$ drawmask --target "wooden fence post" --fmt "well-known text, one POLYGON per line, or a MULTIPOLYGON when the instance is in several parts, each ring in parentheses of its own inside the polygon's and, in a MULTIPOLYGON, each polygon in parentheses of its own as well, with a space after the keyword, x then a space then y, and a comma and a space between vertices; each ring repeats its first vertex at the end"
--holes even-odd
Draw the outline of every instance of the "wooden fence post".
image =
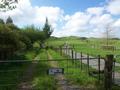
POLYGON ((82 69, 82 51, 80 56, 81 58, 80 57, 81 60, 81 71, 82 69))
POLYGON ((112 79, 113 77, 112 81, 114 84, 115 76, 115 64, 116 60, 114 60, 113 63, 113 74, 112 74, 113 76, 112 79))
POLYGON ((88 76, 89 74, 89 54, 87 54, 87 66, 88 76))
POLYGON ((67 44, 65 47, 65 55, 67 55, 67 44))
POLYGON ((61 56, 62 54, 62 48, 61 46, 60 50, 61 56))
POLYGON ((72 59, 72 63, 74 63, 73 58, 74 58, 73 54, 73 50, 71 51, 72 59))
POLYGON ((99 82, 100 80, 100 55, 98 55, 98 74, 99 72, 98 76, 99 82))
POLYGON ((75 52, 75 60, 74 58, 75 63, 75 67, 77 67, 77 52, 75 52))
POLYGON ((105 64, 104 72, 105 76, 105 83, 104 84, 105 90, 112 90, 112 74, 113 60, 113 55, 106 55, 105 64))

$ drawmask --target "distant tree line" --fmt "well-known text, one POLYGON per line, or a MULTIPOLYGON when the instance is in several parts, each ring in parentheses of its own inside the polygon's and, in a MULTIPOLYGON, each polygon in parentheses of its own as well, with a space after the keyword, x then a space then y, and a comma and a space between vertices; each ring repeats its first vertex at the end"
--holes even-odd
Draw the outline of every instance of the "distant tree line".
POLYGON ((8 17, 6 21, 6 22, 2 19, 0 19, 0 59, 6 59, 10 56, 14 55, 16 51, 26 50, 27 48, 27 50, 33 48, 33 44, 37 42, 40 45, 38 46, 42 46, 46 39, 47 40, 49 38, 53 30, 51 27, 51 25, 49 25, 48 20, 46 17, 46 21, 43 28, 42 29, 38 28, 37 28, 33 25, 22 28, 17 27, 13 22, 12 18, 10 17, 8 17))

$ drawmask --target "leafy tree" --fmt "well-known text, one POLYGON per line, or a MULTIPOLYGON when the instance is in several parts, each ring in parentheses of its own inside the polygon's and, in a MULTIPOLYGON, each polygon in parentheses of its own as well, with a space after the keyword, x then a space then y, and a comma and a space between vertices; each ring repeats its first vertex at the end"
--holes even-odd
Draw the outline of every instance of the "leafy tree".
POLYGON ((28 37, 31 42, 31 44, 32 44, 37 41, 43 42, 44 41, 46 37, 45 38, 45 33, 39 29, 35 27, 33 25, 31 26, 25 27, 22 31, 21 29, 22 35, 23 35, 27 37, 27 39, 28 37))
POLYGON ((4 25, 0 25, 0 39, 1 43, 0 44, 2 45, 6 45, 10 46, 8 45, 12 46, 17 49, 18 45, 19 46, 18 42, 19 44, 19 37, 18 33, 14 32, 8 27, 4 25))
POLYGON ((9 56, 12 56, 14 53, 15 52, 22 49, 23 48, 25 48, 25 43, 21 41, 23 40, 20 40, 20 35, 18 31, 11 30, 13 29, 9 27, 5 24, 0 24, 0 50, 1 54, 4 54, 2 56, 6 57, 3 59, 6 59, 8 55, 9 56), (5 55, 4 53, 5 51, 5 55))
POLYGON ((20 40, 26 45, 25 48, 26 49, 31 49, 32 47, 32 43, 29 37, 25 35, 27 34, 23 33, 25 32, 21 30, 20 33, 20 40))
POLYGON ((80 37, 81 40, 87 40, 87 37, 80 37))
POLYGON ((4 11, 12 10, 16 8, 16 5, 14 4, 18 3, 18 0, 0 0, 0 11, 6 12, 4 11))
MULTIPOLYGON (((21 50, 29 49, 33 48, 33 46, 35 47, 39 47, 40 45, 40 47, 44 45, 44 41, 49 38, 52 32, 51 26, 48 23, 48 21, 46 17, 46 22, 44 27, 43 30, 40 30, 40 28, 36 28, 36 27, 32 25, 32 26, 25 27, 24 29, 19 29, 15 24, 14 26, 13 21, 11 17, 8 17, 7 22, 6 20, 6 24, 3 24, 4 21, 1 18, 0 29, 0 53, 1 51, 1 50, 6 52, 8 54, 5 56, 8 56, 9 52, 12 53, 13 56, 14 52, 21 50)), ((11 56, 10 54, 9 56, 11 56)))
POLYGON ((20 48, 20 44, 19 37, 18 33, 14 32, 9 28, 5 25, 0 25, 0 48, 5 50, 9 48, 13 50, 14 51, 18 50, 20 48))
POLYGON ((47 17, 46 20, 45 24, 43 28, 44 34, 45 32, 46 39, 49 38, 53 31, 53 28, 52 30, 51 25, 49 25, 47 17))
POLYGON ((4 24, 4 20, 2 19, 0 19, 0 24, 4 24))
POLYGON ((9 16, 6 21, 6 24, 13 24, 13 21, 11 17, 9 16))

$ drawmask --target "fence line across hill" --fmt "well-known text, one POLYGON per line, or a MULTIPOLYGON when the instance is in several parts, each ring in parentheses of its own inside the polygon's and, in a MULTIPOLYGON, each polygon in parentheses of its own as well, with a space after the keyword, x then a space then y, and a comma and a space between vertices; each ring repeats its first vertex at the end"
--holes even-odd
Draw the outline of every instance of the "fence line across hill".
MULTIPOLYGON (((63 45, 63 49, 62 47, 57 48, 53 48, 54 51, 55 49, 55 51, 60 53, 62 56, 66 56, 66 58, 58 58, 49 60, 47 59, 31 60, 0 60, 0 65, 6 64, 5 65, 7 64, 5 63, 18 63, 16 64, 24 63, 22 64, 31 63, 40 63, 45 62, 45 63, 49 62, 48 63, 53 61, 58 62, 66 62, 66 66, 60 68, 64 68, 67 69, 67 70, 71 68, 75 68, 77 69, 86 71, 88 75, 94 76, 94 77, 98 78, 99 82, 102 82, 100 81, 104 82, 105 78, 104 76, 105 72, 105 59, 107 58, 102 58, 99 54, 97 57, 93 57, 89 55, 91 54, 85 54, 81 52, 79 53, 73 50, 73 48, 69 48, 69 46, 65 47, 63 45), (71 67, 69 67, 69 63, 71 63, 74 65, 71 67)), ((120 85, 120 81, 119 83, 120 77, 120 73, 118 72, 114 69, 116 69, 116 66, 120 67, 120 64, 119 64, 114 61, 113 62, 112 80, 113 80, 112 82, 118 85, 120 85), (118 73, 116 75, 116 72, 118 73), (117 79, 116 77, 118 75, 117 79)), ((7 72, 15 72, 20 70, 13 70, 15 69, 11 70, 13 69, 9 70, 2 70, 0 67, 0 73, 7 72)), ((68 72, 64 74, 68 75, 72 75, 70 74, 72 73, 68 73, 68 72)), ((78 74, 76 73, 72 72, 74 73, 71 74, 78 74)), ((13 84, 9 84, 7 85, 11 85, 13 84)), ((2 86, 1 84, 0 86, 2 86)), ((3 86, 5 86, 4 84, 3 86)))
MULTIPOLYGON (((77 58, 80 58, 80 61, 82 64, 81 64, 81 69, 82 69, 82 66, 83 64, 86 64, 88 68, 88 73, 90 73, 90 70, 92 68, 97 70, 97 72, 94 72, 94 73, 97 73, 98 71, 99 81, 101 77, 100 76, 101 76, 101 73, 103 73, 104 74, 104 70, 105 70, 105 62, 106 62, 106 58, 104 58, 99 55, 97 57, 92 57, 92 56, 90 56, 89 54, 85 54, 81 52, 79 54, 78 52, 74 51, 74 47, 72 47, 68 45, 64 45, 57 48, 54 48, 55 51, 59 52, 61 55, 69 56, 70 58, 72 58, 73 61, 77 58), (90 66, 91 68, 89 69, 90 66), (94 58, 94 59, 91 59, 94 58), (85 58, 83 59, 83 58, 85 58)), ((120 86, 120 72, 118 70, 120 70, 120 64, 116 62, 116 60, 115 59, 113 59, 112 67, 114 67, 112 68, 112 81, 115 85, 119 85, 120 86), (116 70, 118 68, 118 70, 116 70)))
MULTIPOLYGON (((100 58, 98 57, 94 58, 89 56, 87 58, 82 56, 83 57, 77 58, 77 55, 74 56, 73 54, 73 58, 58 58, 49 60, 47 59, 32 60, 0 60, 0 65, 3 66, 1 65, 5 66, 3 65, 7 66, 9 64, 13 64, 14 66, 14 63, 17 64, 18 67, 20 64, 24 64, 26 65, 28 63, 49 63, 53 61, 56 62, 66 62, 66 66, 60 67, 63 68, 67 71, 65 74, 65 75, 69 75, 68 76, 73 74, 74 76, 75 74, 79 76, 81 74, 79 73, 73 72, 71 73, 67 72, 71 69, 85 70, 88 74, 88 75, 91 73, 89 73, 91 69, 88 63, 88 65, 82 63, 87 60, 85 59, 87 59, 89 63, 91 61, 89 60, 98 59, 100 58), (73 66, 69 66, 70 62, 72 65, 73 66)), ((6 76, 6 72, 7 73, 11 72, 12 73, 18 72, 22 72, 22 69, 16 69, 16 71, 13 67, 13 69, 8 67, 8 69, 2 70, 2 66, 0 69, 0 74, 5 74, 4 76, 6 76)), ((6 84, 0 84, 0 87, 6 87, 6 88, 10 86, 16 86, 17 84, 17 82, 11 83, 13 82, 6 84)), ((20 78, 23 76, 17 76, 17 75, 16 73, 16 78, 20 78)), ((5 82, 8 78, 9 81, 10 78, 9 76, 9 78, 5 77, 5 82)), ((47 73, 47 68, 46 71, 47 73)), ((96 66, 95 64, 94 66, 96 66)), ((41 69, 42 71, 42 68, 41 69)), ((98 76, 97 77, 98 79, 98 76)))
POLYGON ((76 65, 75 63, 80 63, 80 69, 83 70, 84 69, 84 65, 82 64, 85 64, 87 68, 86 71, 87 69, 88 74, 92 74, 91 71, 92 71, 98 74, 99 78, 98 78, 100 81, 100 77, 101 75, 99 74, 103 73, 104 67, 103 65, 101 68, 101 61, 99 60, 103 59, 105 58, 103 58, 99 55, 96 57, 92 57, 88 54, 86 55, 81 52, 82 53, 78 53, 73 50, 73 48, 59 47, 61 48, 54 48, 54 50, 58 52, 62 55, 67 56, 69 56, 69 60, 72 60, 72 63, 76 65), (93 64, 92 65, 91 61, 94 62, 92 61, 97 60, 97 63, 93 64), (97 70, 96 72, 94 69, 94 68, 97 70), (78 61, 80 62, 77 62, 78 61))

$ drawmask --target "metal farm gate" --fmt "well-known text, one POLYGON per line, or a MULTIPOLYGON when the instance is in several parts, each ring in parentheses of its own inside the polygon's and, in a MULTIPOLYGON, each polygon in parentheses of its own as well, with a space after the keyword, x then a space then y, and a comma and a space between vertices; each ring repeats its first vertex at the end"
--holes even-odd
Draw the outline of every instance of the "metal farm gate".
POLYGON ((101 58, 99 54, 97 57, 93 57, 88 54, 86 55, 81 52, 82 53, 78 53, 73 50, 74 49, 67 47, 69 48, 56 48, 52 49, 54 50, 61 55, 67 58, 52 58, 41 60, 43 59, 37 60, 16 60, 0 61, 0 90, 58 90, 59 87, 60 89, 61 90, 98 90, 93 87, 81 87, 81 83, 76 85, 75 82, 79 83, 82 77, 80 77, 82 73, 90 78, 94 80, 96 78, 98 81, 100 85, 104 84, 103 88, 106 88, 106 90, 112 90, 108 88, 112 88, 110 86, 114 81, 117 85, 120 79, 116 76, 119 75, 119 72, 116 73, 116 65, 120 66, 117 64, 119 63, 113 63, 113 55, 109 55, 105 58, 101 58), (43 87, 42 87, 38 84, 32 84, 31 81, 35 79, 36 81, 35 77, 38 77, 38 80, 42 81, 42 79, 45 79, 47 81, 43 83, 47 86, 43 87), (53 86, 50 84, 48 84, 52 82, 55 85, 53 86), (48 88, 47 85, 51 87, 48 88), (110 62, 108 61, 112 61, 112 63, 110 62), (48 81, 49 79, 49 83, 48 81))
MULTIPOLYGON (((33 85, 32 87, 31 80, 38 75, 41 75, 37 77, 43 77, 45 76, 52 79, 53 82, 52 83, 54 83, 54 86, 56 86, 62 89, 63 90, 81 90, 81 88, 86 90, 90 90, 88 89, 90 88, 81 87, 78 85, 76 85, 72 82, 76 82, 78 79, 78 83, 80 79, 78 78, 81 76, 81 72, 85 72, 83 73, 89 76, 89 75, 93 75, 97 78, 100 79, 100 75, 97 73, 101 73, 90 68, 88 65, 84 64, 81 63, 80 59, 53 59, 49 60, 35 60, 31 61, 25 60, 5 61, 0 61, 0 90, 49 90, 49 88, 45 87, 37 86, 37 88, 33 85), (92 71, 92 73, 89 72, 92 71), (30 89, 31 88, 33 89, 30 89)), ((46 84, 47 86, 47 83, 51 83, 49 82, 46 82, 46 84)), ((41 78, 40 78, 41 80, 43 79, 41 78)), ((52 89, 55 90, 55 89, 56 88, 52 89)), ((91 87, 90 89, 91 90, 91 87)))

